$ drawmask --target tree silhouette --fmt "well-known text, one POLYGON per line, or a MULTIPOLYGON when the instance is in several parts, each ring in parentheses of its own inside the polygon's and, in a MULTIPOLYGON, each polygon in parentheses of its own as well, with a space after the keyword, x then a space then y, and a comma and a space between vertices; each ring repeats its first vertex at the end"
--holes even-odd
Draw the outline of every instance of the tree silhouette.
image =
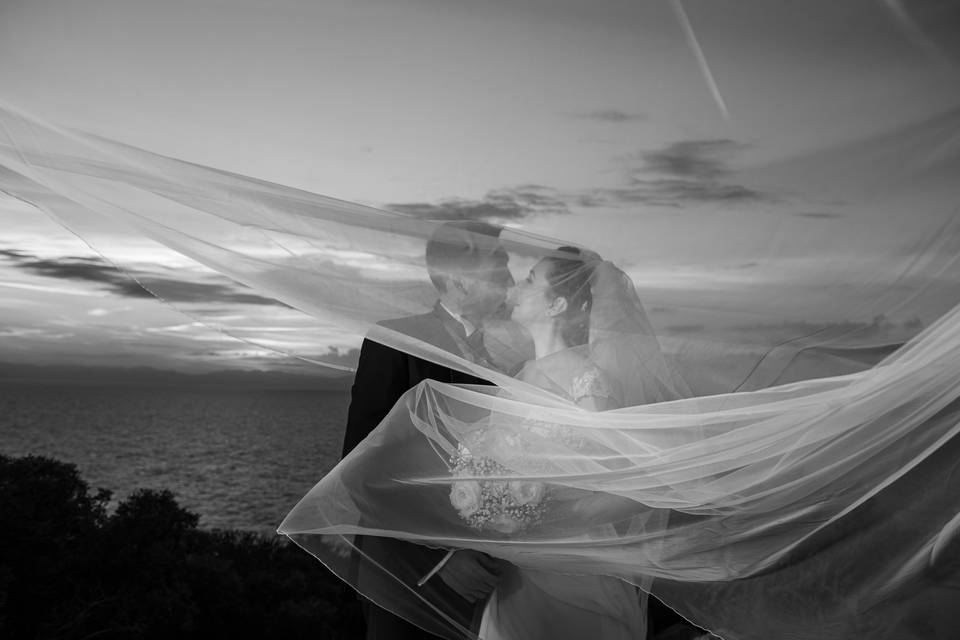
POLYGON ((101 490, 92 495, 73 465, 42 457, 12 458, 0 455, 0 510, 4 520, 0 532, 0 638, 202 638, 217 637, 351 638, 363 635, 359 605, 347 597, 347 588, 318 562, 289 543, 245 532, 197 529, 198 516, 180 507, 170 491, 138 490, 120 503, 113 515, 105 511, 111 493, 101 490))

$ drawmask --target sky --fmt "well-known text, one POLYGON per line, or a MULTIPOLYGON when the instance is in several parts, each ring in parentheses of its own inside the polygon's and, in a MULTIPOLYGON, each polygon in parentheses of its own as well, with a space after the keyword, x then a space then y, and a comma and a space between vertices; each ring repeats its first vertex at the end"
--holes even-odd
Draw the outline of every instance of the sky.
MULTIPOLYGON (((699 296, 716 308, 737 305, 736 291, 766 287, 775 303, 779 284, 833 260, 894 254, 910 243, 929 248, 927 231, 953 215, 957 202, 960 106, 960 10, 952 0, 746 1, 738 0, 487 0, 171 0, 0 0, 0 100, 51 122, 78 128, 163 154, 339 198, 419 216, 475 217, 590 246, 623 267, 660 307, 699 296)), ((0 196, 0 362, 143 366, 189 371, 229 368, 307 370, 273 350, 332 354, 347 364, 357 336, 347 328, 322 326, 167 250, 115 232, 111 249, 127 256, 142 278, 164 283, 180 297, 162 305, 102 260, 72 234, 24 203, 0 196), (181 312, 203 299, 206 317, 228 318, 252 344, 224 335, 181 312)), ((673 327, 697 327, 693 314, 674 322, 673 327)), ((826 320, 827 301, 809 320, 826 320)))

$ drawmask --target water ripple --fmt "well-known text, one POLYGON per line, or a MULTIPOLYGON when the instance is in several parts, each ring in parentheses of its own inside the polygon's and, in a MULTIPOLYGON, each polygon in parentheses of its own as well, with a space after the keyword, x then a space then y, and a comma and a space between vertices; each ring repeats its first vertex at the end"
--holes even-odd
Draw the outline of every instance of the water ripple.
POLYGON ((203 527, 224 527, 271 532, 291 508, 338 460, 349 397, 342 393, 268 390, 252 391, 25 385, 0 385, 0 451, 7 455, 41 454, 76 464, 92 488, 102 487, 115 492, 113 504, 138 488, 171 489, 182 506, 200 514, 203 527))

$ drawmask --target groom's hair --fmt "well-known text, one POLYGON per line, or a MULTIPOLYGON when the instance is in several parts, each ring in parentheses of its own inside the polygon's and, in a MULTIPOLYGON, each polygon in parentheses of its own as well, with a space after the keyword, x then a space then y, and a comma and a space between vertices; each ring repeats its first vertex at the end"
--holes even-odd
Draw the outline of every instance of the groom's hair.
POLYGON ((503 252, 498 239, 503 228, 485 222, 473 220, 459 220, 442 223, 433 232, 427 242, 425 253, 425 259, 430 279, 439 292, 446 292, 446 276, 457 274, 469 275, 479 271, 492 260, 497 259, 497 252, 503 252))

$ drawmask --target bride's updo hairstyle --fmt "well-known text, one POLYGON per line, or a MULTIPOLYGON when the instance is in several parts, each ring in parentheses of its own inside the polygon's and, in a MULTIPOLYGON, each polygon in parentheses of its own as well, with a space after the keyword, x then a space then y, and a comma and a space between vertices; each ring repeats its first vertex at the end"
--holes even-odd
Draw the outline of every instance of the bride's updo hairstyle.
POLYGON ((591 282, 593 269, 584 258, 578 248, 570 246, 561 246, 556 251, 570 256, 551 255, 542 260, 547 264, 546 279, 550 288, 549 294, 554 297, 563 297, 567 303, 566 309, 560 317, 560 326, 561 336, 567 346, 572 347, 589 343, 590 315, 593 302, 591 288, 591 282))

